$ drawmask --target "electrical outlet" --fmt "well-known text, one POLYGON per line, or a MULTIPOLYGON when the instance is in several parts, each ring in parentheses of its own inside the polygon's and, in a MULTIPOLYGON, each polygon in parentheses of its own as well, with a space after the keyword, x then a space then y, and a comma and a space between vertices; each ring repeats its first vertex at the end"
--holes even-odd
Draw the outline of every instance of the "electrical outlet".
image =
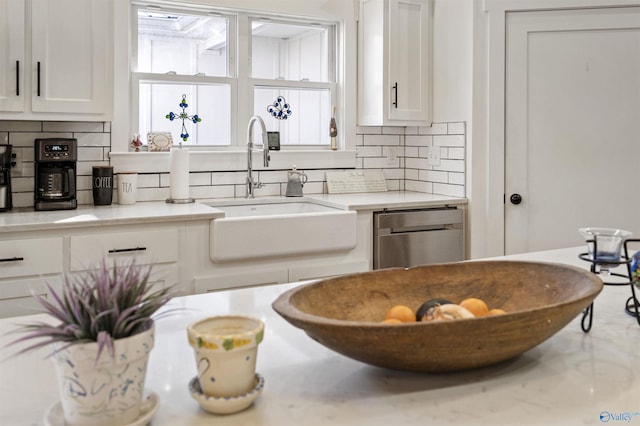
POLYGON ((11 155, 11 174, 14 176, 23 176, 23 153, 21 149, 14 149, 11 155))
POLYGON ((389 147, 388 149, 387 147, 387 154, 386 161, 387 165, 391 166, 398 165, 398 155, 397 148, 393 147, 389 147))
POLYGON ((433 147, 432 150, 431 161, 433 166, 439 166, 441 161, 440 154, 441 150, 440 147, 433 147))
POLYGON ((438 147, 427 147, 426 156, 428 165, 433 166, 439 166, 440 164, 440 148, 438 147))

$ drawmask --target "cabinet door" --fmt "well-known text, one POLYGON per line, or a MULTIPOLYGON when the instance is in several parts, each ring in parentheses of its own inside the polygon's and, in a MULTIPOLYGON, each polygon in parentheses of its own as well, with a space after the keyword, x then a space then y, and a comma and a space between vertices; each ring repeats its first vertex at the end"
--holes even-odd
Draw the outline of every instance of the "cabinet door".
POLYGON ((109 51, 109 27, 111 14, 108 0, 33 0, 32 15, 32 111, 37 112, 78 113, 105 113, 108 106, 107 97, 110 56, 109 51))
POLYGON ((0 111, 20 112, 24 110, 24 76, 25 62, 24 58, 25 44, 25 0, 0 0, 0 111))
POLYGON ((431 75, 430 64, 430 46, 431 42, 430 23, 431 14, 428 0, 389 0, 388 65, 388 92, 389 100, 386 104, 388 109, 388 119, 393 120, 430 121, 430 114, 429 99, 431 75))

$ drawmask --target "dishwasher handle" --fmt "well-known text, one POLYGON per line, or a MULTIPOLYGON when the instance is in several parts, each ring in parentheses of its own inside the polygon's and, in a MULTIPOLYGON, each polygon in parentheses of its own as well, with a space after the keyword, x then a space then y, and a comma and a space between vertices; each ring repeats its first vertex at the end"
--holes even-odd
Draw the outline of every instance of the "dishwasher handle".
POLYGON ((378 235, 386 235, 406 233, 417 232, 447 231, 454 230, 458 230, 462 229, 462 223, 451 223, 447 224, 430 225, 414 226, 397 227, 387 228, 382 228, 378 229, 378 235))
POLYGON ((374 215, 374 226, 377 231, 387 230, 387 232, 406 232, 426 230, 461 229, 463 224, 463 210, 454 208, 446 208, 442 209, 435 209, 413 210, 398 211, 376 212, 374 215))

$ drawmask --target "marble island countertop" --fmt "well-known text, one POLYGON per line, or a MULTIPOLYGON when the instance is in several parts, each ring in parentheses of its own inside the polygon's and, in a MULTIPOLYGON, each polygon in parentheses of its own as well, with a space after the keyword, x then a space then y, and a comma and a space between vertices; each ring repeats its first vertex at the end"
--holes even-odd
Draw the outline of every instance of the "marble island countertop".
MULTIPOLYGON (((160 406, 151 424, 155 426, 174 425, 358 425, 376 426, 405 425, 589 425, 629 423, 640 424, 640 381, 635 376, 640 345, 640 325, 622 309, 630 293, 629 287, 607 286, 595 301, 593 329, 587 335, 580 330, 580 315, 546 342, 514 359, 491 367, 449 374, 421 374, 387 370, 360 363, 333 352, 311 339, 302 331, 292 326, 274 312, 270 304, 286 290, 301 283, 293 283, 174 298, 171 306, 184 308, 181 312, 157 321, 156 345, 151 353, 146 387, 159 395, 160 406), (264 391, 249 409, 227 416, 207 414, 190 396, 186 386, 196 372, 192 350, 186 339, 186 325, 205 316, 227 313, 249 314, 262 318, 266 325, 264 341, 259 348, 257 370, 265 379, 264 391)), ((47 408, 58 401, 53 367, 43 351, 7 358, 5 348, 0 367, 0 423, 10 425, 40 425, 47 408)), ((508 257, 512 259, 557 262, 589 269, 589 264, 578 259, 583 246, 508 257)), ((25 318, 0 319, 0 348, 9 340, 5 333, 25 318)))
MULTIPOLYGON (((226 201, 230 199, 209 199, 187 204, 172 204, 161 201, 141 202, 131 205, 120 205, 115 203, 109 206, 82 205, 73 210, 36 211, 32 208, 19 208, 8 212, 0 213, 0 232, 25 231, 84 227, 94 225, 108 225, 113 224, 163 222, 169 221, 219 218, 224 216, 224 212, 203 203, 226 201)), ((450 204, 466 204, 466 199, 417 192, 389 191, 388 192, 347 194, 311 194, 302 198, 322 204, 347 210, 353 210, 377 208, 411 208, 450 204)), ((291 201, 303 200, 300 198, 278 197, 284 200, 291 201)), ((276 197, 265 197, 270 200, 276 197)))

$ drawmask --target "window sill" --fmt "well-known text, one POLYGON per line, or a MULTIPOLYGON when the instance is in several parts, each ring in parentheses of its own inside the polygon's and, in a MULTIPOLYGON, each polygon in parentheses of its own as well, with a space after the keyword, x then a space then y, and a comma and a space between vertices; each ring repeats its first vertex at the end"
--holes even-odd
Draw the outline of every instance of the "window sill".
MULTIPOLYGON (((313 150, 315 151, 271 151, 271 160, 268 169, 279 170, 289 169, 294 165, 300 169, 348 169, 356 167, 356 150, 341 151, 313 150)), ((110 152, 109 157, 115 173, 127 171, 134 171, 140 173, 169 173, 170 152, 110 152)), ((189 156, 190 160, 190 172, 235 171, 247 169, 246 151, 191 151, 189 156)), ((258 170, 265 169, 262 165, 262 152, 253 152, 253 169, 258 170)))

